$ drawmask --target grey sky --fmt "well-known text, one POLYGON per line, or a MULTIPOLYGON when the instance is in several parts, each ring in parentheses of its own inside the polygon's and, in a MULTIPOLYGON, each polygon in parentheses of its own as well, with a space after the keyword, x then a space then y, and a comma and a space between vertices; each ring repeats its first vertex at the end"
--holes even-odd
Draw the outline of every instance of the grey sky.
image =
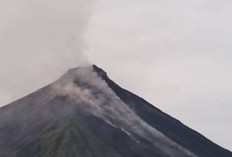
POLYGON ((110 77, 119 84, 144 98, 159 108, 179 119, 189 126, 195 129, 222 146, 232 150, 232 100, 231 96, 232 90, 232 75, 231 71, 232 65, 232 28, 232 2, 228 0, 129 0, 98 0, 94 1, 78 0, 61 0, 57 1, 51 0, 30 1, 2 0, 0 4, 0 45, 1 49, 0 56, 0 104, 4 105, 49 83, 58 78, 66 69, 87 61, 82 54, 86 55, 89 61, 98 65, 107 71, 110 77))

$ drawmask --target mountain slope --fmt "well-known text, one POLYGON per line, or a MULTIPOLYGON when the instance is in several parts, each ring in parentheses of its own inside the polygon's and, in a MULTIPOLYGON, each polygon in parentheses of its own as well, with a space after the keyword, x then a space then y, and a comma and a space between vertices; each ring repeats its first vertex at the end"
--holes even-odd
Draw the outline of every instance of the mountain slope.
POLYGON ((208 157, 228 157, 232 156, 230 152, 218 146, 196 132, 187 127, 175 119, 166 114, 132 93, 123 89, 109 79, 106 73, 101 69, 94 65, 94 66, 76 68, 70 70, 66 73, 57 81, 31 94, 4 107, 0 108, 0 157, 94 157, 158 157, 193 157, 197 156, 208 157))
POLYGON ((179 121, 170 116, 156 108, 152 105, 141 98, 126 90, 122 88, 118 85, 108 78, 107 74, 101 69, 94 65, 94 68, 98 73, 101 78, 106 81, 109 87, 116 93, 118 97, 134 111, 140 117, 149 124, 157 129, 181 145, 187 148, 196 154, 200 156, 219 157, 228 157, 232 156, 231 152, 215 144, 200 134, 184 125, 179 121))
POLYGON ((15 152, 13 156, 18 157, 32 156, 35 157, 79 157, 83 156, 88 157, 110 157, 108 156, 117 157, 122 157, 118 153, 104 143, 92 133, 92 131, 82 123, 79 117, 75 117, 75 119, 70 121, 58 127, 47 132, 38 138, 31 142, 18 148, 15 152))

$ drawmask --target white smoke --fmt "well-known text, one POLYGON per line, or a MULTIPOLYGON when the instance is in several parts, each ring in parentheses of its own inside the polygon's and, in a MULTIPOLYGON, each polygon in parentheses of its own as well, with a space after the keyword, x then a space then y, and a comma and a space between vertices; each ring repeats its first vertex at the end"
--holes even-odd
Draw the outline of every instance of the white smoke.
MULTIPOLYGON (((23 96, 51 82, 67 70, 67 69, 89 63, 83 53, 87 47, 84 36, 92 10, 93 0, 19 0, 0 0, 0 56, 1 60, 0 67, 0 71, 1 75, 0 80, 0 91, 3 95, 10 95, 11 99, 15 99, 23 96)), ((5 104, 2 104, 9 99, 0 95, 0 106, 5 104)))
POLYGON ((98 117, 104 120, 108 123, 112 125, 113 127, 117 127, 130 136, 134 141, 139 142, 133 135, 139 136, 147 140, 152 143, 156 146, 160 148, 169 155, 190 157, 194 157, 195 155, 189 151, 183 148, 168 138, 160 132, 149 125, 140 118, 110 89, 105 81, 101 79, 91 66, 76 68, 69 71, 56 82, 52 86, 53 90, 57 96, 68 96, 70 99, 70 101, 75 101, 78 106, 79 107, 89 113, 93 114, 98 117))

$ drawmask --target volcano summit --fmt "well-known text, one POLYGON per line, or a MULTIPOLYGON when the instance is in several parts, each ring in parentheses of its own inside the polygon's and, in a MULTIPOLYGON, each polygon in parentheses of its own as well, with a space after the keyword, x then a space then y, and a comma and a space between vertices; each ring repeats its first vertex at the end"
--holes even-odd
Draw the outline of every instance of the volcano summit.
POLYGON ((232 153, 212 142, 200 134, 184 125, 179 121, 164 113, 147 102, 143 99, 124 89, 109 79, 105 71, 94 65, 92 66, 80 67, 72 69, 63 75, 60 79, 49 85, 23 98, 1 108, 0 109, 0 157, 232 157, 232 153))

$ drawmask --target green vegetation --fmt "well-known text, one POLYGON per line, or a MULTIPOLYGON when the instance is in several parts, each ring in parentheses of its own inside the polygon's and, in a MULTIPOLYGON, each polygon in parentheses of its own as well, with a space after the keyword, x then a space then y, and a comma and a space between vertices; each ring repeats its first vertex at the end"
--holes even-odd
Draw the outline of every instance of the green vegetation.
POLYGON ((14 153, 12 157, 110 157, 121 157, 117 152, 107 145, 102 142, 99 138, 94 135, 90 129, 86 126, 82 122, 79 118, 75 118, 75 119, 71 120, 67 123, 62 125, 55 129, 45 134, 39 138, 18 148, 14 153))

